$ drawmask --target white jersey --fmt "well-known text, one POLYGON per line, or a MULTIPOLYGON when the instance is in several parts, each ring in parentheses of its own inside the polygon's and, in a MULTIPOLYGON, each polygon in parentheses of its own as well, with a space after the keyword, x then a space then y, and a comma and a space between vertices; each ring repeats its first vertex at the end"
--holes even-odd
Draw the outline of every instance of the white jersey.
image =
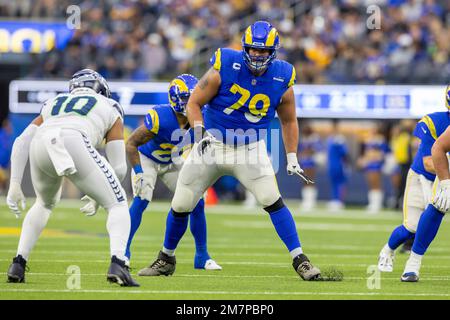
POLYGON ((40 128, 52 127, 56 126, 63 129, 73 129, 79 131, 88 137, 92 145, 96 147, 102 142, 106 135, 118 118, 123 118, 123 111, 118 102, 112 99, 109 99, 102 95, 88 88, 77 88, 70 93, 60 94, 44 103, 41 113, 44 121, 40 128))

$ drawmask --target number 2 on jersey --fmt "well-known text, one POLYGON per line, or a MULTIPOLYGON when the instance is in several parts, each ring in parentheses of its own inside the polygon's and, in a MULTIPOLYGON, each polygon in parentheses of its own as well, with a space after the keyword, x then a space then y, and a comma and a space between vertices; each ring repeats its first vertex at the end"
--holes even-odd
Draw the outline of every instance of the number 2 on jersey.
POLYGON ((236 103, 222 111, 228 115, 244 106, 246 102, 250 99, 249 105, 248 106, 250 113, 244 113, 247 120, 254 123, 258 122, 263 117, 267 115, 267 112, 270 105, 270 99, 267 95, 263 94, 255 94, 250 100, 251 92, 235 83, 229 90, 234 94, 240 94, 241 96, 236 103), (262 101, 262 108, 258 109, 257 104, 262 101))
POLYGON ((73 98, 66 102, 69 97, 67 96, 61 96, 56 99, 56 103, 52 109, 51 115, 54 116, 59 114, 62 107, 65 102, 66 104, 64 111, 65 113, 74 112, 79 114, 83 116, 87 115, 97 103, 97 99, 92 96, 77 96, 73 98), (79 105, 76 104, 81 101, 79 105))

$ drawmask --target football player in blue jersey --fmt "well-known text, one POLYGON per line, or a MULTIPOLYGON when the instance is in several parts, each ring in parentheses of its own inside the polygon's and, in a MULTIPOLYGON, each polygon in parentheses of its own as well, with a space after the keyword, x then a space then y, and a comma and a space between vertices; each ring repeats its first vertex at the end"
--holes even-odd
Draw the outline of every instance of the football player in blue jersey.
MULTIPOLYGON (((423 238, 419 237, 419 226, 423 218, 423 211, 428 207, 427 211, 432 210, 437 211, 433 206, 429 206, 432 189, 432 184, 436 177, 436 173, 431 154, 433 145, 438 138, 446 129, 450 124, 450 113, 447 111, 443 112, 438 112, 426 115, 418 122, 413 134, 421 140, 419 147, 408 174, 404 197, 403 210, 403 224, 394 229, 387 243, 380 252, 378 266, 379 270, 383 272, 393 272, 394 251, 402 244, 409 239, 416 237, 411 254, 412 263, 410 267, 405 268, 405 274, 411 272, 415 275, 405 277, 405 281, 411 281, 418 280, 418 273, 420 266, 420 260, 425 251, 423 247, 417 245, 423 242, 423 238)), ((447 107, 450 100, 447 100, 447 107)))
MULTIPOLYGON (((127 246, 126 255, 129 259, 131 255, 130 247, 134 236, 141 223, 142 215, 152 198, 158 176, 170 190, 174 192, 182 162, 173 160, 183 159, 174 157, 179 153, 184 151, 179 149, 186 131, 189 125, 186 115, 186 104, 192 91, 198 82, 197 78, 189 74, 181 74, 170 83, 168 92, 170 105, 159 105, 149 110, 145 118, 145 122, 132 133, 127 142, 126 146, 128 158, 133 167, 132 182, 134 199, 130 208, 131 228, 127 246)), ((204 200, 199 197, 190 217, 191 231, 195 240, 196 251, 193 265, 196 269, 221 270, 220 266, 209 256, 207 249, 207 232, 204 208, 204 200)), ((186 145, 183 150, 190 145, 186 145)))
POLYGON ((271 121, 277 113, 280 120, 287 157, 287 174, 304 176, 297 159, 298 131, 293 85, 296 79, 296 74, 293 65, 275 58, 280 41, 277 30, 268 22, 258 21, 247 28, 242 38, 243 51, 238 51, 224 48, 218 49, 210 61, 212 66, 201 79, 191 95, 187 105, 188 120, 193 129, 195 141, 193 148, 181 170, 168 219, 164 245, 155 262, 145 269, 154 269, 154 273, 169 275, 175 271, 175 250, 187 227, 188 217, 207 188, 223 175, 233 175, 253 194, 269 215, 277 233, 288 249, 292 258, 295 271, 305 280, 321 280, 320 270, 312 265, 302 250, 293 217, 283 201, 277 186, 275 174, 268 155, 264 139, 271 121))
MULTIPOLYGON (((419 279, 419 273, 422 259, 429 246, 434 239, 438 231, 443 218, 445 214, 450 209, 450 181, 449 164, 447 154, 450 150, 450 131, 448 128, 450 125, 450 112, 445 112, 439 124, 433 120, 434 126, 428 127, 431 134, 436 141, 431 148, 432 160, 432 165, 437 176, 433 182, 430 202, 420 217, 414 241, 409 258, 406 263, 401 279, 404 282, 417 282, 419 279)), ((446 106, 450 111, 450 84, 446 89, 446 106)), ((428 131, 425 127, 424 131, 428 131)))

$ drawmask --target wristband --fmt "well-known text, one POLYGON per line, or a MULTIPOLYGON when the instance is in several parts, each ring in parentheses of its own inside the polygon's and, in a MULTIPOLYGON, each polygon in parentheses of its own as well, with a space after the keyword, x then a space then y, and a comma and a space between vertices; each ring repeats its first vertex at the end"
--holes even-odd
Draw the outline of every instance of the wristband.
POLYGON ((142 166, 139 164, 138 164, 134 166, 133 169, 135 174, 143 173, 142 166))

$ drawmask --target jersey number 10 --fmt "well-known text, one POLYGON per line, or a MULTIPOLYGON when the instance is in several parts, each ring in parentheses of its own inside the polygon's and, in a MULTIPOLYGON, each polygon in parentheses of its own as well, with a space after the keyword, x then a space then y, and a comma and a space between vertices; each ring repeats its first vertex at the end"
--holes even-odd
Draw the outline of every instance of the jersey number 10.
POLYGON ((67 101, 66 100, 70 97, 66 96, 62 96, 57 98, 55 104, 52 109, 51 116, 55 116, 59 114, 64 103, 66 104, 64 111, 65 113, 74 112, 79 114, 83 116, 87 115, 97 103, 97 99, 92 96, 78 96, 74 97, 67 101))

